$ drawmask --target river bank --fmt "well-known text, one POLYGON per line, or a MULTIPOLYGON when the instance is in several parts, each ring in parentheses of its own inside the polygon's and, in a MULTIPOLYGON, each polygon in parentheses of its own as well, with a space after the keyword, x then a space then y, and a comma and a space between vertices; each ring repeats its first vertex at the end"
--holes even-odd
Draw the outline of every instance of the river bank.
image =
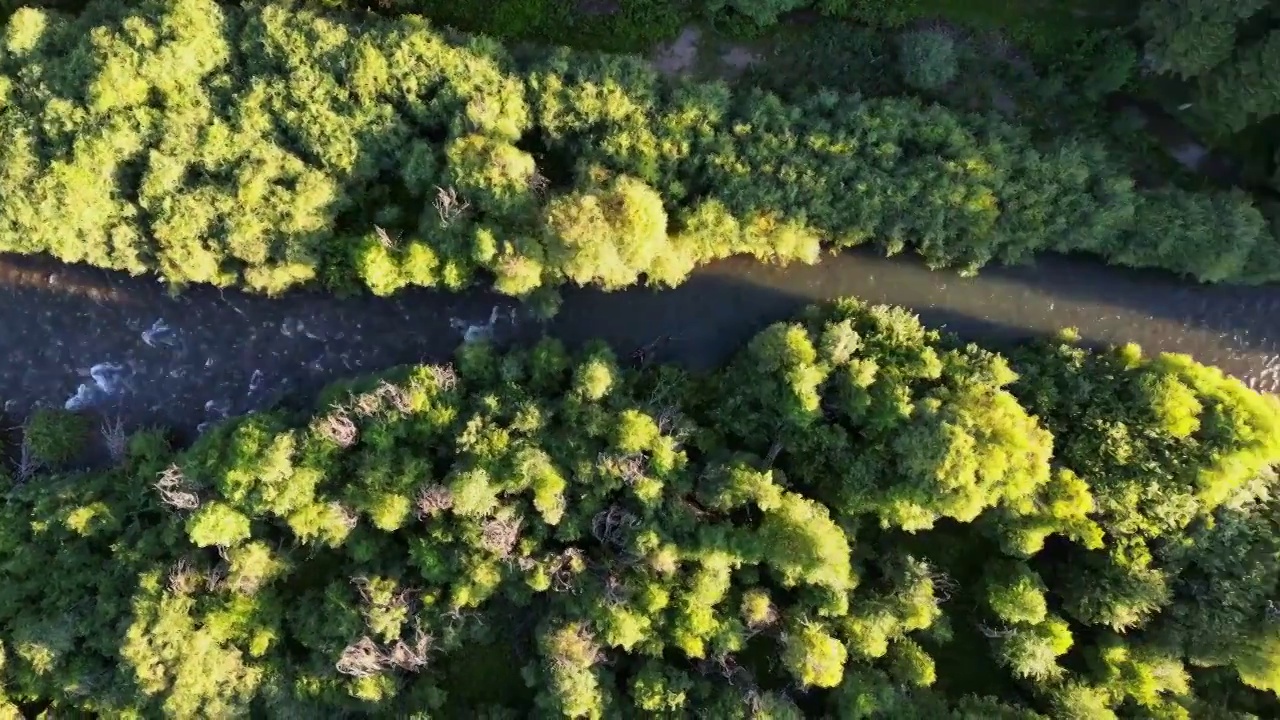
POLYGON ((123 421, 126 428, 164 424, 186 436, 222 419, 291 399, 305 402, 330 381, 409 363, 446 361, 464 337, 491 335, 499 342, 527 342, 548 333, 573 345, 599 337, 624 355, 667 335, 658 352, 660 358, 702 368, 716 364, 763 326, 789 317, 813 301, 845 296, 911 308, 928 325, 994 345, 1043 336, 1065 327, 1077 327, 1086 343, 1097 346, 1135 341, 1149 352, 1181 352, 1240 377, 1255 390, 1280 390, 1280 292, 1273 288, 1192 285, 1167 274, 1107 267, 1091 260, 1049 256, 1034 266, 988 269, 974 279, 928 270, 913 258, 882 258, 869 251, 827 257, 817 266, 768 267, 746 259, 733 259, 707 266, 681 287, 660 292, 638 289, 613 294, 589 289, 568 290, 562 312, 550 324, 539 323, 513 299, 488 292, 446 293, 410 290, 389 299, 361 296, 345 298, 300 291, 274 299, 195 286, 174 297, 154 279, 60 264, 44 258, 0 256, 0 290, 7 299, 0 311, 0 399, 12 424, 40 406, 68 407, 123 421))

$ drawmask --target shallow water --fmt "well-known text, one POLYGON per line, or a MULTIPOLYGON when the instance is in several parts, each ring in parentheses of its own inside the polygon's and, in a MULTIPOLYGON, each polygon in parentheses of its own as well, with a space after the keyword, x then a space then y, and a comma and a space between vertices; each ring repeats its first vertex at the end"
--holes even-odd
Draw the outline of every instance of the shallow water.
POLYGON ((574 345, 595 337, 610 341, 623 355, 666 335, 657 357, 701 367, 717 364, 765 324, 786 318, 813 301, 849 295, 912 308, 929 325, 997 345, 1075 326, 1090 345, 1135 341, 1149 351, 1181 351, 1235 374, 1257 389, 1275 391, 1280 385, 1280 289, 1193 285, 1167 275, 1109 268, 1087 259, 1048 257, 1035 266, 988 269, 972 280, 928 270, 912 258, 887 259, 866 251, 827 258, 818 266, 771 267, 736 258, 706 267, 681 287, 665 291, 637 290, 612 294, 586 289, 568 290, 561 314, 547 326, 536 322, 512 299, 481 291, 458 294, 411 291, 386 300, 367 296, 343 299, 309 291, 272 299, 197 286, 174 298, 156 281, 32 258, 0 257, 0 397, 11 420, 23 417, 36 405, 71 406, 122 419, 127 427, 160 423, 184 432, 291 397, 307 397, 332 380, 408 363, 445 360, 464 336, 492 336, 501 342, 530 340, 548 331, 574 345))

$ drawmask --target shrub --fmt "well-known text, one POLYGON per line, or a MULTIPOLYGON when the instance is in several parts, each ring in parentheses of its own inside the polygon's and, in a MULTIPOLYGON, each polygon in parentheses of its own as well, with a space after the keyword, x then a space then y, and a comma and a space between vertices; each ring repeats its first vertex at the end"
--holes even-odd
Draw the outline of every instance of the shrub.
POLYGON ((818 0, 817 4, 820 10, 829 15, 850 17, 860 22, 878 26, 899 27, 918 17, 921 11, 921 0, 818 0))
POLYGON ((918 30, 905 33, 899 38, 899 67, 903 77, 908 85, 923 90, 937 90, 951 82, 958 72, 958 62, 955 40, 949 35, 939 30, 918 30))
POLYGON ((1204 77, 1195 107, 1197 113, 1209 127, 1214 128, 1219 136, 1227 136, 1280 114, 1280 30, 1276 30, 1252 44, 1241 48, 1232 60, 1223 64, 1204 77))
POLYGON ((1267 6, 1267 0, 1144 0, 1140 6, 1137 25, 1147 36, 1145 51, 1147 63, 1159 71, 1188 78, 1200 75, 1223 63, 1231 54, 1237 40, 1237 23, 1250 17, 1267 6))
POLYGON ((1071 81, 1087 100, 1097 101, 1123 89, 1131 82, 1139 66, 1138 50, 1120 31, 1094 31, 1081 35, 1069 52, 1064 53, 1054 65, 1055 69, 1071 81))
POLYGON ((719 12, 725 7, 730 8, 746 16, 760 26, 768 26, 776 23, 780 15, 808 4, 810 0, 708 0, 706 10, 711 13, 719 12))
POLYGON ((23 427, 23 441, 34 459, 49 466, 59 466, 80 457, 85 450, 89 437, 90 422, 88 418, 78 413, 56 409, 43 408, 35 411, 28 419, 23 427))

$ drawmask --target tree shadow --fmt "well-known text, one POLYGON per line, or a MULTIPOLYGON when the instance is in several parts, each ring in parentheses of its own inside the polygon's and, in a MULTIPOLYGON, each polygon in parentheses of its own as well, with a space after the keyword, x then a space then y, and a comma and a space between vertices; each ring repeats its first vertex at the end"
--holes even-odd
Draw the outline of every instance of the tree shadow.
POLYGON ((1107 266, 1095 257, 1043 254, 1027 265, 983 268, 980 275, 994 281, 1011 283, 1069 304, 1092 304, 1109 306, 1133 324, 1147 317, 1150 322, 1201 331, 1208 336, 1219 336, 1239 351, 1260 354, 1280 354, 1280 288, 1273 285, 1249 286, 1225 284, 1201 284, 1166 271, 1107 266))

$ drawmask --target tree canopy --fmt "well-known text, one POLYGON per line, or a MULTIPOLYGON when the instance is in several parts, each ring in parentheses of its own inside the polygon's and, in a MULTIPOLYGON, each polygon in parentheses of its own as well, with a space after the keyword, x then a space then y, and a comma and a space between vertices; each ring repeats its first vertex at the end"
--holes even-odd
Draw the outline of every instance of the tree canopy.
MULTIPOLYGON (((1039 251, 1086 251, 1126 265, 1165 268, 1206 281, 1265 281, 1280 276, 1280 246, 1259 210, 1241 194, 1141 188, 1097 143, 1070 135, 1039 143, 1023 127, 906 98, 868 99, 826 91, 789 103, 762 91, 662 79, 639 59, 557 50, 510 53, 495 41, 435 30, 421 17, 329 14, 291 3, 218 4, 212 0, 100 1, 74 16, 28 7, 7 16, 0 49, 0 249, 139 273, 156 272, 173 284, 209 283, 275 294, 307 282, 385 294, 413 285, 456 289, 487 280, 502 292, 528 298, 570 283, 618 288, 639 282, 676 285, 699 264, 737 253, 777 262, 817 262, 822 251, 875 242, 887 253, 914 250, 931 266, 971 272, 990 262, 1017 262, 1039 251)), ((946 81, 933 36, 919 35, 903 47, 904 59, 926 83, 946 81)))
POLYGON ((1279 509, 1272 465, 1280 460, 1280 403, 1182 355, 1145 358, 1132 346, 1094 353, 1062 340, 1028 345, 1003 355, 941 336, 901 310, 841 300, 760 332, 723 370, 699 374, 660 364, 629 370, 602 344, 571 352, 553 340, 504 353, 485 343, 463 345, 451 366, 418 366, 338 384, 322 394, 314 413, 277 411, 231 420, 179 452, 157 430, 136 433, 116 467, 79 471, 62 464, 10 481, 0 512, 0 703, 14 717, 90 713, 114 717, 519 717, 834 717, 847 718, 1270 717, 1280 711, 1279 509))

